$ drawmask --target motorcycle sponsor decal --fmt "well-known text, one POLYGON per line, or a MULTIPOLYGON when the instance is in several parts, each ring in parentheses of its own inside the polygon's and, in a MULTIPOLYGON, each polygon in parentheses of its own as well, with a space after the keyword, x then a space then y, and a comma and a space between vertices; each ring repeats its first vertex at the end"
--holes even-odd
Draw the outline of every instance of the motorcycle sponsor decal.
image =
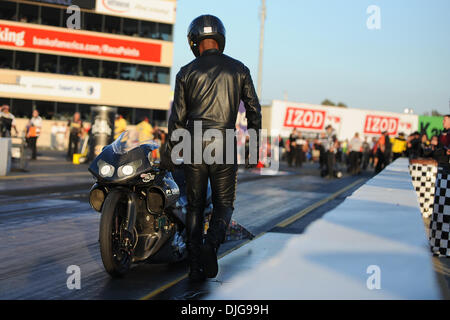
POLYGON ((366 115, 365 123, 364 128, 364 134, 380 134, 385 131, 390 135, 396 135, 398 130, 399 124, 399 118, 395 117, 391 117, 375 115, 366 115))
POLYGON ((130 40, 120 39, 112 37, 82 34, 68 30, 60 31, 2 23, 0 21, 0 45, 16 48, 21 48, 43 50, 76 54, 84 54, 99 57, 106 57, 128 59, 140 61, 161 63, 162 45, 159 43, 153 43, 146 41, 130 40))
POLYGON ((319 130, 323 130, 326 117, 326 112, 321 110, 310 109, 287 107, 284 122, 284 127, 293 127, 305 129, 319 130))

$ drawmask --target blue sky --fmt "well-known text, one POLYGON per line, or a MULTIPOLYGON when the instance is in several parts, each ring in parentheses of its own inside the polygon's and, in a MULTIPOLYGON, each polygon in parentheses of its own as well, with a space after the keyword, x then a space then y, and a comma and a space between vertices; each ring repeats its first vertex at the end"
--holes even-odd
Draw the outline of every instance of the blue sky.
MULTIPOLYGON (((449 113, 450 81, 450 1, 446 0, 374 0, 370 1, 360 0, 266 0, 267 8, 262 95, 261 100, 265 105, 274 99, 284 99, 285 95, 291 101, 320 104, 326 97, 335 102, 342 101, 350 107, 400 112, 406 107, 413 108, 416 115, 435 109, 442 113, 449 113), (365 12, 371 4, 380 7, 381 30, 369 30, 365 24, 370 15, 365 12)), ((259 18, 260 0, 228 0, 224 1, 210 0, 177 0, 177 19, 174 32, 174 62, 171 78, 173 86, 175 76, 180 67, 188 63, 194 58, 187 44, 186 36, 188 24, 200 14, 214 14, 222 20, 227 31, 227 41, 225 53, 245 63, 250 68, 256 87, 259 38, 259 18)))

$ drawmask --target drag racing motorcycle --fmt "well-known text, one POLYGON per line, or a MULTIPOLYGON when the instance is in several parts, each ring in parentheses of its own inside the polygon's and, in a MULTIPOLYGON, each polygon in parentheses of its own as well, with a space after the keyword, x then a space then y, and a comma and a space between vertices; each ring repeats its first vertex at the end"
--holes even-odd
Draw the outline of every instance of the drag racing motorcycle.
MULTIPOLYGON (((101 213, 99 237, 101 256, 105 270, 113 277, 120 277, 125 275, 133 263, 169 263, 181 261, 187 257, 185 241, 186 234, 185 227, 187 201, 185 193, 185 183, 182 165, 177 165, 173 173, 159 168, 159 162, 153 158, 153 150, 158 149, 159 145, 153 141, 139 142, 136 134, 127 130, 111 144, 105 147, 90 165, 89 170, 97 180, 90 191, 89 202, 93 209, 101 213)), ((212 212, 211 190, 208 184, 207 204, 205 208, 205 217, 212 212)))

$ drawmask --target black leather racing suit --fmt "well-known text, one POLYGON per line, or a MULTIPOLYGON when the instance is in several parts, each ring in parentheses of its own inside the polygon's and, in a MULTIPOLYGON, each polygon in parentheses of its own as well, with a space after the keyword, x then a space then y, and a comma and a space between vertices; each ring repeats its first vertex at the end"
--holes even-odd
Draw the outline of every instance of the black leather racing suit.
MULTIPOLYGON (((244 64, 225 55, 216 49, 207 50, 200 56, 182 68, 176 76, 175 94, 168 126, 168 139, 166 155, 170 153, 175 143, 169 140, 175 130, 181 128, 187 129, 192 135, 192 151, 194 150, 193 126, 195 121, 201 120, 203 130, 212 128, 221 130, 230 129, 234 130, 240 102, 244 102, 249 129, 255 129, 258 133, 261 128, 261 109, 248 68, 244 64)), ((201 164, 194 164, 194 151, 192 153, 191 164, 185 164, 186 190, 188 203, 187 214, 187 246, 191 264, 197 264, 199 260, 199 252, 202 240, 204 216, 203 215, 208 179, 210 179, 212 193, 213 211, 207 235, 206 241, 216 248, 224 241, 226 229, 230 221, 234 208, 237 172, 236 149, 236 142, 234 138, 234 150, 224 150, 224 157, 227 152, 234 152, 234 163, 230 164, 224 160, 222 164, 217 163, 207 164, 202 160, 201 164)), ((210 142, 201 140, 202 152, 210 142)))

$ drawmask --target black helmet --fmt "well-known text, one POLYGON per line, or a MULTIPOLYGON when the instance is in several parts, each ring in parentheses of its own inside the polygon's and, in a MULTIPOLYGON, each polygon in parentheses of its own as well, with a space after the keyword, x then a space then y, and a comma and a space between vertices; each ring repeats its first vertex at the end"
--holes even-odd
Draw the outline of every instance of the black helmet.
POLYGON ((188 29, 188 42, 191 49, 195 56, 198 57, 200 54, 198 47, 201 41, 208 38, 213 39, 218 43, 220 52, 224 52, 225 42, 225 29, 220 19, 212 15, 202 15, 193 20, 190 25, 188 29))

